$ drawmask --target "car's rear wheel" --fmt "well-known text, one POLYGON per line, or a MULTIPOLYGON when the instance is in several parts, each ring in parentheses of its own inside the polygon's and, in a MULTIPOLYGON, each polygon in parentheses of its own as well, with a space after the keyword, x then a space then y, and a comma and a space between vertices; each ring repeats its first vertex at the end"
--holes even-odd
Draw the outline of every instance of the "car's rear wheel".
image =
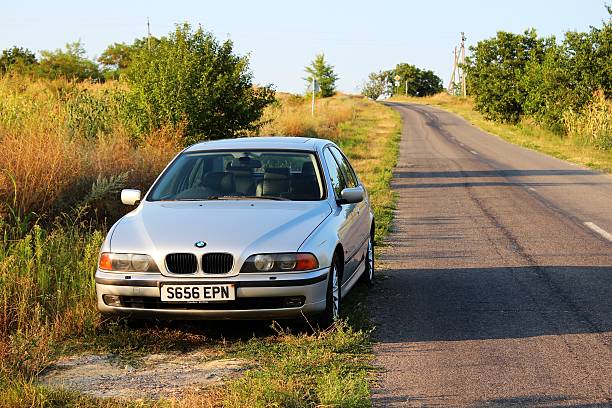
POLYGON ((327 288, 326 303, 325 309, 318 317, 318 323, 321 329, 325 329, 331 326, 340 316, 341 294, 341 270, 336 256, 334 256, 330 269, 327 288))
POLYGON ((374 281, 375 264, 374 251, 374 241, 373 236, 370 235, 367 246, 365 261, 365 270, 360 278, 362 282, 368 285, 372 285, 374 281))

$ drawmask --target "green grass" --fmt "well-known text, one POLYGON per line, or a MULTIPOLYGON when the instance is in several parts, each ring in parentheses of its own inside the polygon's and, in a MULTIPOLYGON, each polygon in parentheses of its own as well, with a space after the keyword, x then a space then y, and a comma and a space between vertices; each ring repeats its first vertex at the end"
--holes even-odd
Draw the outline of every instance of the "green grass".
MULTIPOLYGON (((9 220, 0 220, 0 312, 0 407, 28 406, 33 407, 153 407, 226 406, 230 407, 277 406, 309 407, 316 406, 369 407, 370 340, 366 314, 362 303, 365 293, 353 293, 346 300, 344 318, 331 330, 314 333, 299 325, 293 327, 293 332, 282 326, 269 327, 264 323, 174 323, 129 325, 124 322, 104 321, 95 309, 94 271, 98 252, 104 233, 89 226, 87 222, 74 222, 68 217, 44 229, 37 226, 26 233, 10 224, 9 220), (77 353, 113 353, 121 360, 135 363, 146 353, 194 350, 205 350, 210 359, 234 356, 249 359, 254 365, 243 377, 229 381, 226 385, 201 392, 194 392, 177 399, 164 399, 157 401, 126 401, 94 398, 45 387, 36 383, 37 376, 57 357, 77 353)), ((329 102, 353 113, 328 135, 342 146, 369 190, 377 218, 376 239, 380 244, 390 227, 395 197, 389 186, 397 156, 400 126, 399 115, 387 107, 358 98, 341 96, 329 102)))
POLYGON ((612 173, 612 151, 599 149, 593 146, 557 134, 541 127, 527 119, 515 125, 499 123, 485 119, 482 114, 476 111, 472 101, 468 99, 453 97, 443 94, 439 94, 432 97, 417 98, 395 97, 391 100, 436 106, 457 114, 475 126, 485 131, 498 136, 511 143, 550 155, 558 158, 605 172, 612 173))

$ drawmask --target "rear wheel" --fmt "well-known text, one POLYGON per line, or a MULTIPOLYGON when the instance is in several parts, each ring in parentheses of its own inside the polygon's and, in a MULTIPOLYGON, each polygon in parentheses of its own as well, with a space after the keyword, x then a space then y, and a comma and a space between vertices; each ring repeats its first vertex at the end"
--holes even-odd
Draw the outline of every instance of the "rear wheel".
POLYGON ((341 286, 340 268, 336 257, 334 256, 330 269, 328 281, 326 301, 326 309, 318 316, 318 323, 320 328, 324 329, 330 326, 339 318, 340 314, 341 286))

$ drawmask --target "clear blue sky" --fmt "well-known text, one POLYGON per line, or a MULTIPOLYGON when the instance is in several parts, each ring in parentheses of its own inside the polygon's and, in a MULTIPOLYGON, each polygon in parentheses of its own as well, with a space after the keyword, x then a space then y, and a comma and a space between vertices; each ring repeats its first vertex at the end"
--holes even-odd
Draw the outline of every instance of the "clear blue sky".
POLYGON ((84 44, 89 56, 97 57, 109 43, 131 41, 146 34, 146 18, 150 16, 152 35, 166 35, 176 23, 187 21, 195 25, 200 24, 220 39, 231 38, 238 53, 251 55, 251 66, 256 82, 262 84, 273 83, 278 91, 300 92, 304 91, 303 68, 316 53, 323 52, 337 70, 339 90, 356 93, 369 72, 391 68, 398 62, 407 62, 423 68, 432 69, 447 82, 452 65, 452 50, 459 40, 460 32, 465 31, 469 45, 494 35, 499 30, 518 32, 534 26, 541 35, 555 35, 559 38, 568 30, 587 30, 590 25, 601 26, 601 21, 608 18, 604 0, 535 0, 383 1, 289 1, 232 1, 228 0, 200 1, 160 1, 106 0, 97 2, 57 0, 47 1, 3 1, 0 7, 0 50, 17 44, 35 51, 62 47, 65 43, 80 39, 84 44))

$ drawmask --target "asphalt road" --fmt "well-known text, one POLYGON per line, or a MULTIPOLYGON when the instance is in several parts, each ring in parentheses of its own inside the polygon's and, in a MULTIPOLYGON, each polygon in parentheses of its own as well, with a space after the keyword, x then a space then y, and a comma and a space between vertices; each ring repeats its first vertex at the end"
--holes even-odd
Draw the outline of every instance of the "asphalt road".
POLYGON ((376 326, 376 363, 382 367, 374 394, 374 406, 494 406, 539 407, 560 406, 587 407, 612 406, 612 235, 612 204, 612 177, 510 144, 479 130, 454 115, 433 107, 405 104, 389 104, 401 113, 404 123, 400 154, 393 185, 399 196, 394 228, 382 258, 379 278, 370 300, 376 326))

